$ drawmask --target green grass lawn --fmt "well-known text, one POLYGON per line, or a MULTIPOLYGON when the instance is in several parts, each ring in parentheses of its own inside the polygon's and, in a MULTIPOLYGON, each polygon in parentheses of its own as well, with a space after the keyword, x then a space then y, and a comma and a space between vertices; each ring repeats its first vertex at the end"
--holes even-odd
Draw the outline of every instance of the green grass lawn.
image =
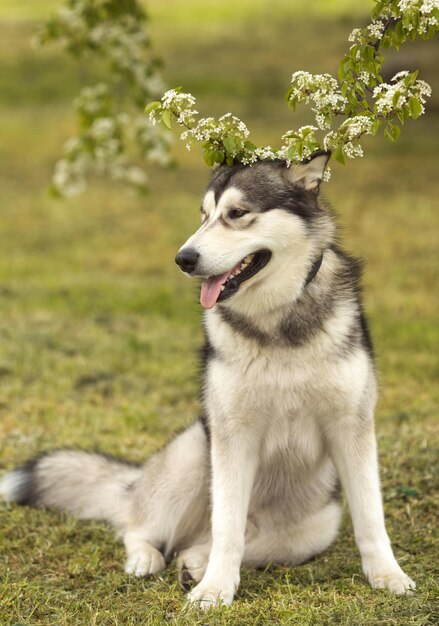
MULTIPOLYGON (((139 461, 155 450, 197 414, 196 352, 201 342, 196 287, 179 273, 173 261, 176 251, 198 222, 198 205, 209 174, 198 153, 175 146, 179 169, 151 172, 152 188, 146 200, 116 185, 97 183, 80 199, 55 202, 46 193, 54 161, 75 123, 70 103, 80 86, 80 70, 54 48, 35 50, 29 42, 36 23, 57 2, 7 0, 0 8, 0 468, 5 471, 41 450, 65 446, 98 449, 139 461)), ((203 615, 187 610, 172 567, 156 580, 139 580, 122 573, 123 549, 105 524, 79 522, 51 512, 4 506, 0 508, 0 625, 113 626, 174 624, 293 625, 419 625, 439 623, 437 510, 438 406, 438 358, 439 346, 437 282, 438 221, 437 202, 437 138, 439 130, 438 42, 430 41, 408 46, 398 55, 389 55, 388 73, 417 67, 437 91, 425 117, 408 125, 395 145, 376 138, 366 144, 366 157, 343 167, 336 165, 323 193, 339 213, 347 249, 366 259, 365 300, 375 341, 381 389, 377 420, 383 490, 388 527, 400 563, 419 585, 414 595, 398 598, 369 588, 363 576, 347 513, 339 539, 329 551, 303 567, 244 572, 234 606, 203 615)), ((305 2, 153 0, 151 30, 166 64, 165 77, 169 86, 182 85, 199 97, 200 112, 217 113, 232 111, 246 120, 260 143, 275 143, 282 132, 307 118, 300 114, 297 121, 281 99, 294 69, 334 72, 351 29, 364 21, 347 1, 316 2, 308 15, 305 2)))

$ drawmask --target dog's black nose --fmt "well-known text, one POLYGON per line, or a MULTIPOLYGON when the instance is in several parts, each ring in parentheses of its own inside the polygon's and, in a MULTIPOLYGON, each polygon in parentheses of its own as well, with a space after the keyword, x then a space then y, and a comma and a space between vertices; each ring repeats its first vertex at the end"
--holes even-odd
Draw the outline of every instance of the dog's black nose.
POLYGON ((180 250, 176 256, 175 261, 183 271, 189 273, 193 272, 197 263, 199 257, 199 253, 195 249, 191 248, 185 248, 180 250))

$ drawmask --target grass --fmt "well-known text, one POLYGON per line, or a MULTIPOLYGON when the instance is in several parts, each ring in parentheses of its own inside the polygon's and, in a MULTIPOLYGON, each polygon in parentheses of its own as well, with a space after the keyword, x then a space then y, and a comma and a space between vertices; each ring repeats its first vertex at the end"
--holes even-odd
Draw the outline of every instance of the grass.
MULTIPOLYGON (((196 416, 196 351, 201 342, 200 313, 194 286, 177 272, 172 260, 177 248, 196 225, 199 199, 209 175, 198 154, 176 147, 180 168, 167 172, 153 172, 151 194, 143 200, 118 187, 98 183, 81 199, 61 202, 48 199, 46 190, 54 160, 74 123, 69 103, 80 86, 80 70, 54 49, 34 51, 29 42, 35 24, 56 2, 3 2, 0 11, 0 181, 2 192, 0 232, 0 455, 2 469, 10 468, 42 449, 67 446, 99 449, 140 461, 196 416)), ((256 572, 244 570, 235 605, 205 616, 186 610, 173 567, 154 581, 137 580, 122 573, 123 549, 104 524, 79 522, 51 512, 4 506, 0 509, 0 624, 116 626, 174 624, 421 625, 438 623, 437 464, 438 305, 433 290, 437 275, 438 223, 435 191, 439 101, 436 95, 425 118, 408 124, 396 145, 377 138, 369 143, 365 159, 336 168, 324 192, 339 213, 347 248, 366 259, 366 304, 375 340, 381 384, 377 421, 383 490, 389 531, 401 564, 418 583, 417 593, 403 599, 370 590, 363 577, 347 514, 339 540, 328 552, 305 566, 256 572)), ((338 1, 311 16, 292 3, 168 2, 150 1, 153 35, 165 58, 168 85, 182 84, 199 96, 200 111, 234 111, 248 122, 259 142, 274 142, 283 130, 296 123, 281 98, 293 69, 333 71, 345 47, 347 34, 358 23, 348 2, 338 1)), ((437 88, 437 44, 430 42, 410 46, 388 60, 389 71, 421 66, 423 76, 437 88)))

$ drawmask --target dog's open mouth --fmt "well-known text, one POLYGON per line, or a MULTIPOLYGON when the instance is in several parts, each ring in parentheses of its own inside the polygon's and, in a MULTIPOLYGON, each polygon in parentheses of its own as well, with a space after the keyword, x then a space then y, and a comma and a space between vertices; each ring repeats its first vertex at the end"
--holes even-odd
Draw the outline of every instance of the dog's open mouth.
POLYGON ((201 287, 200 302, 203 307, 208 309, 213 307, 217 302, 221 302, 229 298, 237 292, 241 284, 249 279, 259 272, 269 261, 271 257, 271 252, 267 250, 261 250, 247 256, 241 261, 226 272, 220 275, 210 277, 203 281, 201 287))

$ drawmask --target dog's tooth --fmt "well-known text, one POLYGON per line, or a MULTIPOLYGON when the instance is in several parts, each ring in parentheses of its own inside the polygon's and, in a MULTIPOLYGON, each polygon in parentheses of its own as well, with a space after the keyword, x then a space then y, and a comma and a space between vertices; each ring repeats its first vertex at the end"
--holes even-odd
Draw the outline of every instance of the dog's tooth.
POLYGON ((221 285, 220 291, 224 291, 225 287, 224 283, 223 285, 221 285))

